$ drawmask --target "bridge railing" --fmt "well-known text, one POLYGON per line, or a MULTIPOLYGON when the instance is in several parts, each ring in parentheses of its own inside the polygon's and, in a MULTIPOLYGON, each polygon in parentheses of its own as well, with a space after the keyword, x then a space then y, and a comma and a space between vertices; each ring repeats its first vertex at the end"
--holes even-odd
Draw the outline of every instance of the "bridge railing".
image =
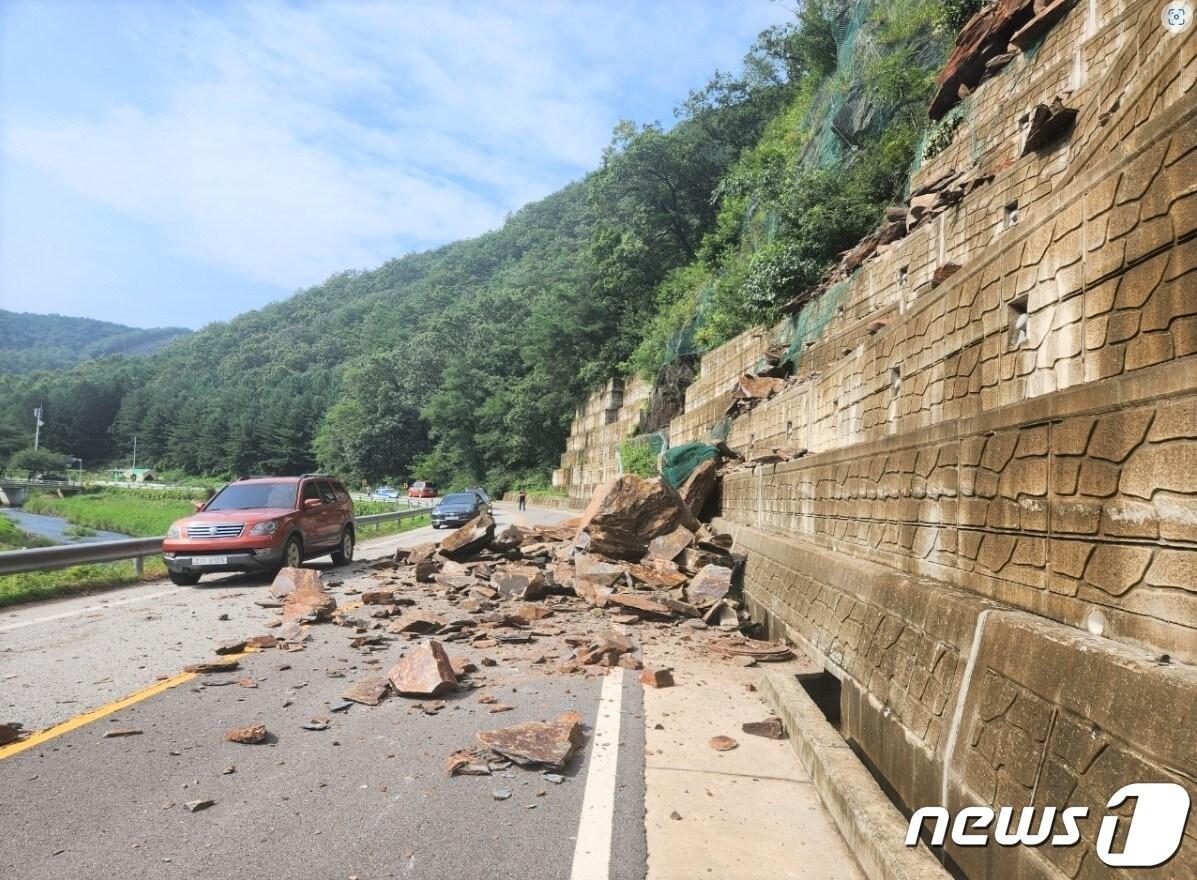
MULTIPOLYGON (((0 576, 35 571, 59 569, 77 565, 120 561, 134 559, 135 571, 140 574, 143 560, 161 553, 163 537, 83 543, 0 552, 0 576)), ((358 526, 368 526, 415 517, 427 512, 424 507, 354 517, 358 526)))

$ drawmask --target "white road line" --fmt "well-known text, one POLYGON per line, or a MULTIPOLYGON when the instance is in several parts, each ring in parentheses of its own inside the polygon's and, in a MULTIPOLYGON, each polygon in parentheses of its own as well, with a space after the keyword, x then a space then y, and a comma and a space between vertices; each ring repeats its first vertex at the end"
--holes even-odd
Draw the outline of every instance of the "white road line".
POLYGON ((616 667, 604 678, 593 734, 593 740, 570 880, 608 880, 613 828, 624 669, 616 667))
POLYGON ((164 591, 109 601, 102 604, 88 606, 71 611, 0 626, 0 633, 8 632, 31 626, 104 610, 132 603, 154 599, 174 594, 181 590, 177 588, 172 588, 164 591))

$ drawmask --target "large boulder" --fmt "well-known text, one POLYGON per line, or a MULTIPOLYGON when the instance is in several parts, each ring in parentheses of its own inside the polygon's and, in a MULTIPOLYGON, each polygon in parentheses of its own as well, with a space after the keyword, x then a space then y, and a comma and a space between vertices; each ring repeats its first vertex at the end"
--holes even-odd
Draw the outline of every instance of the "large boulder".
POLYGON ((482 514, 452 533, 440 543, 440 554, 454 560, 467 559, 488 547, 495 534, 496 523, 489 514, 482 514))
POLYGON ((326 592, 319 573, 309 569, 283 568, 275 580, 276 584, 285 579, 293 584, 293 588, 283 596, 283 621, 305 621, 316 622, 329 620, 337 606, 336 600, 326 592))
POLYGON ((660 478, 645 478, 634 475, 625 475, 598 488, 583 514, 574 544, 582 549, 609 557, 636 561, 642 558, 653 538, 675 531, 680 525, 697 532, 699 522, 677 491, 660 478))

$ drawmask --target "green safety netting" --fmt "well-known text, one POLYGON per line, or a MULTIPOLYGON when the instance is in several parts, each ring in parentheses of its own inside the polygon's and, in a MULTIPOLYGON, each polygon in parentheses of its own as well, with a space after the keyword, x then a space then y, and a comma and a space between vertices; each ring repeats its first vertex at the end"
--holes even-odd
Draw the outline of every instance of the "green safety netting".
POLYGON ((803 354, 808 343, 820 337, 827 325, 838 313, 842 302, 850 288, 850 280, 845 280, 832 285, 821 295, 806 303, 790 322, 791 334, 789 346, 784 359, 792 364, 795 374, 799 371, 803 354))
POLYGON ((706 443, 696 442, 673 447, 666 451, 662 463, 661 470, 664 480, 675 488, 681 486, 687 478, 702 462, 719 458, 719 453, 715 446, 706 443))

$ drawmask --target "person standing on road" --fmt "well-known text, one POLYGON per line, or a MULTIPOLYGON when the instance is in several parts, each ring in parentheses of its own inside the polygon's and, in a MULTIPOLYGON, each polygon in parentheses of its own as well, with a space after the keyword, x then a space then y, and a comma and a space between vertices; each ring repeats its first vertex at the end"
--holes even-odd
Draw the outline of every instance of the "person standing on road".
POLYGON ((526 492, 522 487, 519 492, 518 501, 518 510, 522 511, 526 511, 526 492))

